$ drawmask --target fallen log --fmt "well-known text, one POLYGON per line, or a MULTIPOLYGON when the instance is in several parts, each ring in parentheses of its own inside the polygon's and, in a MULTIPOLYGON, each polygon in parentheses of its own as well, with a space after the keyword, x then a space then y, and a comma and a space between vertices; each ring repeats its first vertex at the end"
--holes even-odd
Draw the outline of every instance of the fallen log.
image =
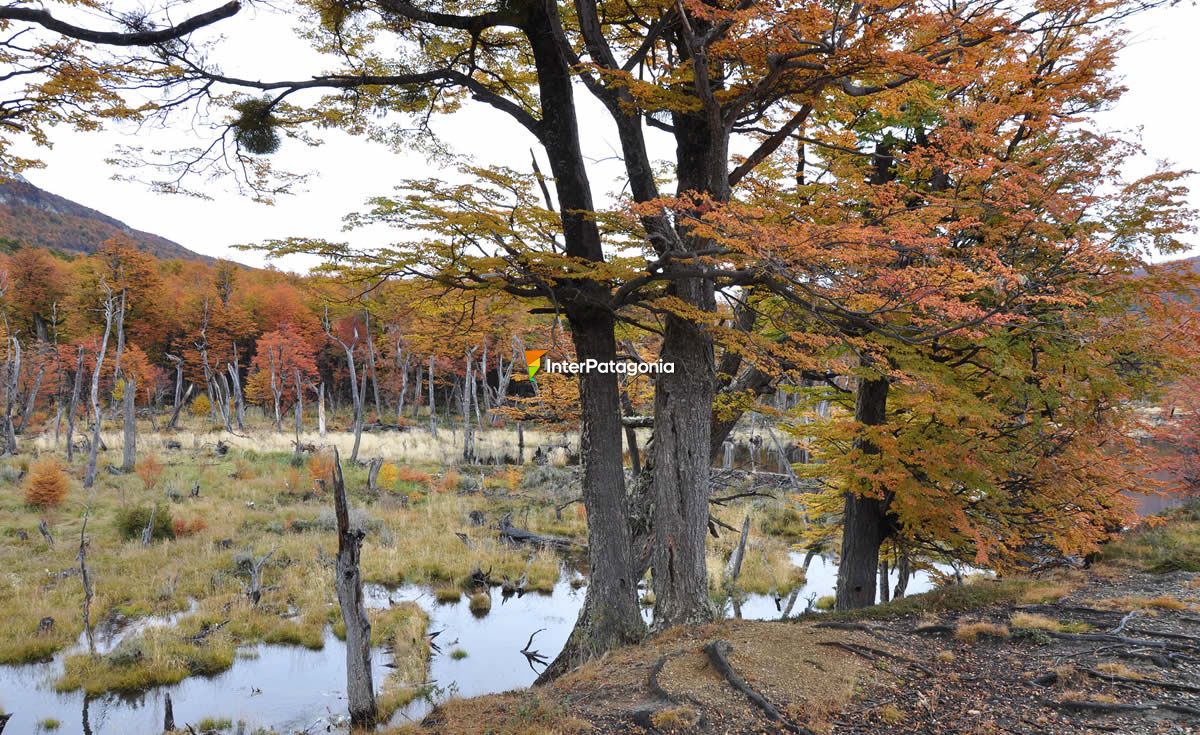
POLYGON ((533 532, 513 526, 511 522, 512 513, 508 513, 499 521, 499 531, 501 538, 516 543, 529 544, 562 550, 572 550, 582 548, 582 544, 564 537, 537 534, 533 532))

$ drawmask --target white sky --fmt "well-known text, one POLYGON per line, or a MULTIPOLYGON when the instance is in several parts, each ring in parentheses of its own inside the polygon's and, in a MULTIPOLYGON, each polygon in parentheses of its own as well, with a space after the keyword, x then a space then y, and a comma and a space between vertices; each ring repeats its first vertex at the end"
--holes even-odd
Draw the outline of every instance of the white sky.
MULTIPOLYGON (((198 139, 180 131, 125 128, 86 134, 58 130, 51 150, 23 151, 41 158, 48 166, 25 174, 36 185, 120 219, 132 227, 169 238, 197 252, 256 265, 265 263, 259 254, 232 250, 232 245, 290 236, 322 237, 368 245, 388 237, 385 231, 342 232, 342 216, 361 209, 367 197, 389 193, 399 179, 438 174, 419 154, 397 155, 380 146, 339 133, 325 133, 326 144, 314 149, 288 139, 275 157, 280 168, 315 173, 300 194, 281 198, 274 206, 258 205, 219 182, 200 186, 212 200, 154 194, 142 184, 110 180, 115 168, 105 163, 116 145, 141 144, 148 149, 197 145, 198 139)), ((1104 115, 1103 124, 1113 128, 1142 128, 1148 172, 1156 159, 1167 159, 1177 167, 1200 171, 1200 136, 1195 133, 1200 104, 1191 92, 1189 69, 1200 69, 1200 9, 1191 3, 1146 13, 1129 21, 1130 44, 1121 57, 1120 71, 1129 90, 1116 109, 1104 115)), ((227 73, 254 78, 300 78, 320 70, 319 63, 277 18, 255 12, 252 6, 222 26, 229 40, 220 59, 227 73)), ((440 127, 457 151, 480 163, 503 164, 527 172, 533 138, 506 116, 483 105, 470 104, 440 127)), ((620 168, 611 159, 619 149, 615 134, 599 108, 582 89, 585 153, 596 162, 594 178, 598 196, 617 186, 620 168)), ((1192 204, 1200 209, 1200 175, 1193 180, 1192 204)), ((276 264, 289 269, 303 269, 303 260, 276 264)), ((1200 253, 1200 236, 1192 236, 1192 253, 1200 253)), ((543 170, 547 168, 543 153, 538 151, 543 170)))

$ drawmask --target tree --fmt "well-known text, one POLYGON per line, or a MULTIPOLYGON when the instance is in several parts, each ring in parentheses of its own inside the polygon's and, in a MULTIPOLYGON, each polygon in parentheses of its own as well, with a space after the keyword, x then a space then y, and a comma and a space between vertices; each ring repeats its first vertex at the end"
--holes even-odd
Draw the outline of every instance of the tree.
POLYGON ((287 405, 303 399, 295 390, 295 375, 297 370, 303 383, 318 378, 314 349, 297 331, 291 324, 282 324, 278 329, 264 334, 257 340, 255 355, 251 364, 251 373, 247 383, 247 395, 254 401, 264 403, 269 401, 273 404, 276 429, 281 431, 281 421, 287 405))
MULTIPOLYGON (((160 86, 169 77, 171 98, 196 100, 231 91, 232 113, 205 154, 174 160, 172 171, 207 169, 227 155, 251 176, 244 183, 264 198, 286 190, 289 180, 269 179, 269 167, 252 157, 277 150, 282 129, 323 122, 390 140, 412 140, 375 116, 378 111, 415 112, 423 127, 470 97, 505 113, 531 134, 547 153, 557 202, 541 190, 539 177, 473 168, 471 186, 436 185, 428 204, 406 194, 423 182, 409 182, 400 198, 376 205, 395 224, 419 220, 431 239, 353 257, 346 247, 307 241, 274 243, 275 253, 312 252, 335 259, 348 279, 371 280, 409 273, 463 290, 504 291, 564 314, 579 359, 615 360, 617 319, 654 320, 663 334, 662 357, 679 368, 656 386, 655 446, 638 487, 636 517, 649 517, 658 626, 701 620, 711 616, 704 579, 709 467, 714 425, 711 403, 724 380, 718 372, 713 335, 723 330, 715 292, 756 283, 777 289, 786 300, 807 304, 805 288, 755 264, 763 255, 732 244, 705 219, 773 188, 796 171, 790 151, 803 152, 810 120, 828 127, 819 149, 852 151, 848 160, 891 158, 877 137, 854 132, 874 118, 917 106, 930 89, 949 100, 983 65, 1012 57, 1012 39, 1056 49, 1060 32, 1101 26, 1147 3, 1052 4, 1028 10, 989 0, 955 4, 904 2, 869 11, 858 5, 798 2, 720 7, 694 0, 652 8, 612 6, 581 0, 564 14, 556 4, 512 3, 476 14, 472 6, 418 7, 408 2, 369 4, 321 1, 305 5, 300 21, 317 46, 339 60, 337 71, 299 81, 262 81, 223 74, 189 43, 162 45, 126 64, 160 86), (603 103, 619 135, 632 205, 620 214, 595 212, 589 168, 581 152, 575 81, 603 103), (667 132, 675 139, 674 196, 663 196, 646 144, 647 125, 667 132), (310 103, 297 102, 313 89, 328 95, 310 103), (414 52, 385 57, 381 49, 398 47, 414 52), (376 43, 383 33, 395 34, 395 43, 376 43)), ((641 572, 635 556, 621 461, 619 385, 611 373, 581 376, 585 502, 589 525, 592 581, 580 623, 551 674, 642 633, 633 589, 641 572)), ((863 366, 863 378, 884 378, 887 365, 863 366)), ((862 193, 852 189, 839 202, 852 212, 862 193)), ((176 191, 183 185, 173 173, 160 185, 176 191)), ((891 189, 882 181, 874 200, 891 189)))

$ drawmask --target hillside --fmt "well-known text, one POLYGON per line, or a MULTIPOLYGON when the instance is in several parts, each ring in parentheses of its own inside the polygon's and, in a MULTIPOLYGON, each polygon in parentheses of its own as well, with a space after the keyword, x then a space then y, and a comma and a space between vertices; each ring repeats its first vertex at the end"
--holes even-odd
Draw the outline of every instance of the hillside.
POLYGON ((76 253, 93 253, 105 240, 119 234, 131 239, 139 249, 159 257, 209 261, 210 259, 162 237, 133 229, 124 223, 99 211, 43 190, 19 176, 12 180, 0 183, 0 244, 41 247, 76 253))

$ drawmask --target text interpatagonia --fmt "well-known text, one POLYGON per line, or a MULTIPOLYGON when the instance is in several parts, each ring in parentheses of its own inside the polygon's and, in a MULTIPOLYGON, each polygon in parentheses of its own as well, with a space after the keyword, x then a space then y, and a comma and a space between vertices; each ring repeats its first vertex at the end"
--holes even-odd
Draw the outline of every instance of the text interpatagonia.
POLYGON ((674 374, 676 364, 659 360, 654 362, 616 361, 602 361, 592 358, 581 362, 569 361, 541 360, 541 372, 575 375, 585 373, 611 373, 629 375, 660 374, 674 374))

